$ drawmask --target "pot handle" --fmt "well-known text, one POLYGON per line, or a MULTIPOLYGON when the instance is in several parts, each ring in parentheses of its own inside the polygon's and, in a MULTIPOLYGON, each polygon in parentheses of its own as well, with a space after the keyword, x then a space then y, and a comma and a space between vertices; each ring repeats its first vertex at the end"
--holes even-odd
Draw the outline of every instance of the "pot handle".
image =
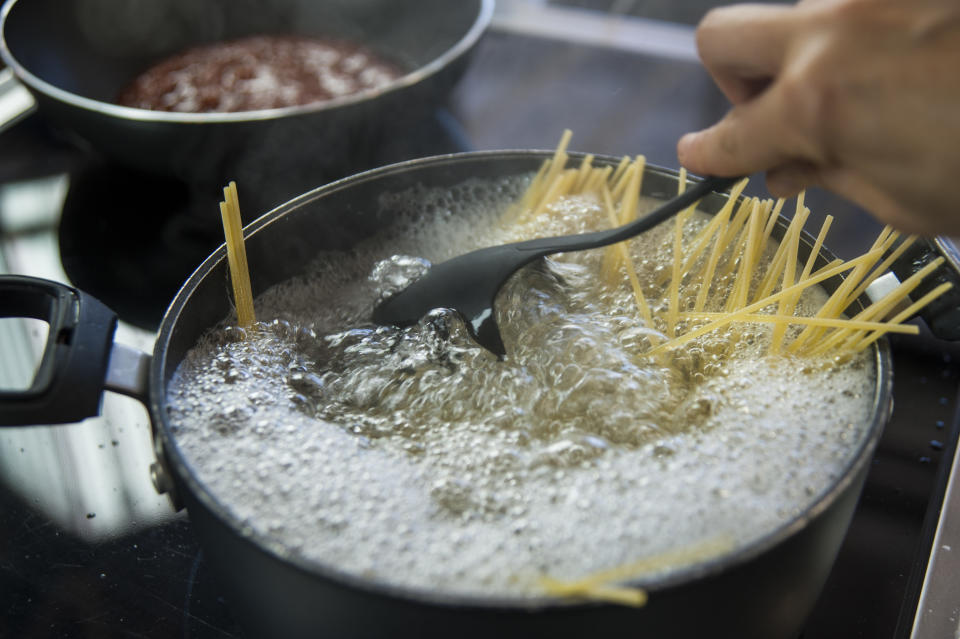
POLYGON ((36 103, 33 97, 29 92, 15 77, 12 68, 0 69, 0 132, 11 126, 34 111, 36 107, 36 103))
MULTIPOLYGON (((960 253, 953 241, 946 238, 918 238, 889 268, 901 282, 937 258, 942 256, 947 259, 940 267, 923 280, 910 296, 917 299, 945 282, 951 282, 953 287, 918 313, 933 334, 940 339, 952 341, 960 341, 960 253)), ((893 251, 899 244, 899 242, 889 250, 893 251)))
POLYGON ((77 422, 98 414, 117 324, 116 314, 93 297, 69 286, 48 280, 18 275, 1 275, 0 280, 0 317, 23 317, 44 320, 50 325, 42 357, 31 386, 25 390, 0 390, 0 426, 10 426, 77 422))

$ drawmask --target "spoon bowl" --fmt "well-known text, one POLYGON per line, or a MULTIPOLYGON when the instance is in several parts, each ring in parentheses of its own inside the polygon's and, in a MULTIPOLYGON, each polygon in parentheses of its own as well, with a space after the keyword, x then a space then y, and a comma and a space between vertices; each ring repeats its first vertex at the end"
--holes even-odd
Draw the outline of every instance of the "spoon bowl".
POLYGON ((372 320, 379 325, 411 326, 434 308, 447 308, 458 312, 465 320, 468 332, 483 347, 502 358, 506 352, 495 317, 494 306, 497 293, 510 276, 528 263, 551 254, 597 248, 626 240, 655 226, 695 203, 711 192, 726 190, 743 177, 707 177, 646 215, 630 223, 607 230, 572 235, 543 238, 482 248, 434 265, 421 277, 397 293, 380 302, 374 310, 372 320))

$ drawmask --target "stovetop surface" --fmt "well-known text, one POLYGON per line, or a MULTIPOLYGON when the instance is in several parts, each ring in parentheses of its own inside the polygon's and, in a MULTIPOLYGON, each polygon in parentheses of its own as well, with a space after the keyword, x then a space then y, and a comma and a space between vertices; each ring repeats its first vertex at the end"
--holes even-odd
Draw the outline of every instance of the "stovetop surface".
MULTIPOLYGON (((76 426, 0 430, 0 637, 234 637, 240 635, 214 576, 208 571, 185 514, 177 514, 151 488, 147 474, 150 457, 149 426, 145 410, 131 399, 107 396, 103 416, 76 426)), ((370 155, 371 167, 410 157, 472 149, 552 148, 565 127, 575 131, 572 148, 614 155, 644 153, 652 163, 675 167, 674 143, 681 133, 712 123, 727 108, 722 98, 693 59, 650 55, 633 48, 613 48, 522 32, 501 21, 481 44, 467 73, 448 103, 416 129, 397 133, 390 148, 370 155)), ((64 144, 36 115, 0 135, 0 269, 68 280, 114 306, 124 322, 118 339, 149 350, 153 329, 180 282, 222 239, 217 224, 192 208, 189 186, 144 182, 64 144), (128 203, 145 187, 164 196, 132 215, 128 203), (22 207, 29 192, 37 213, 24 216, 22 207)), ((960 373, 960 347, 924 335, 892 340, 895 377, 893 415, 881 441, 851 528, 823 594, 802 635, 804 639, 909 637, 945 481, 957 436, 957 390, 960 373)), ((843 258, 864 250, 880 227, 865 213, 827 193, 813 192, 806 200, 816 215, 837 217, 829 244, 843 258)), ((763 195, 762 179, 753 181, 747 192, 763 195)), ((318 185, 340 176, 318 176, 318 185)))

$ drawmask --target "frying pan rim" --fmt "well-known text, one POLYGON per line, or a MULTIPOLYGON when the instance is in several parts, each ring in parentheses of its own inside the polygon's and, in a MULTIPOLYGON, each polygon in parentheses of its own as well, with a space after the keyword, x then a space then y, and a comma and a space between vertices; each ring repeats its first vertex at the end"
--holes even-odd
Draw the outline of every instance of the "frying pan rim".
MULTIPOLYGON (((166 462, 172 465, 176 481, 183 481, 192 495, 224 525, 234 533, 286 564, 307 575, 365 593, 437 606, 474 609, 541 611, 616 605, 607 602, 574 600, 547 596, 511 597, 439 592, 360 577, 320 561, 299 556, 278 542, 244 524, 196 475, 172 435, 165 408, 166 381, 163 374, 167 366, 168 345, 174 334, 180 314, 188 305, 199 284, 226 260, 226 246, 221 244, 188 278, 168 308, 160 327, 151 364, 149 388, 150 408, 166 462)), ((862 440, 842 468, 838 477, 814 498, 799 514, 750 543, 663 575, 625 582, 646 589, 650 594, 707 578, 747 563, 787 541, 834 504, 869 463, 892 409, 892 372, 889 344, 885 338, 877 341, 872 348, 876 379, 872 419, 862 440)), ((531 160, 531 171, 537 168, 533 163, 553 156, 554 150, 518 150, 473 151, 425 157, 384 166, 347 177, 309 191, 282 204, 251 222, 244 229, 244 237, 248 238, 301 207, 319 198, 393 175, 452 163, 517 159, 531 160)), ((647 164, 644 171, 673 179, 680 177, 677 170, 647 164)), ((622 158, 605 155, 593 155, 594 164, 610 163, 615 165, 622 158)), ((582 159, 586 153, 569 152, 570 159, 582 159)), ((813 244, 813 238, 804 230, 804 241, 813 244)), ((832 253, 824 247, 825 254, 832 258, 832 253)))
POLYGON ((492 19, 495 0, 477 0, 479 9, 469 29, 448 49, 425 64, 379 88, 365 90, 345 96, 304 105, 236 112, 190 113, 159 111, 129 107, 85 97, 58 87, 45 81, 22 65, 9 48, 5 35, 7 20, 16 4, 31 0, 8 0, 0 12, 0 57, 27 87, 40 94, 77 108, 132 122, 198 125, 267 121, 293 116, 316 114, 368 101, 412 87, 439 73, 470 50, 485 32, 492 19))

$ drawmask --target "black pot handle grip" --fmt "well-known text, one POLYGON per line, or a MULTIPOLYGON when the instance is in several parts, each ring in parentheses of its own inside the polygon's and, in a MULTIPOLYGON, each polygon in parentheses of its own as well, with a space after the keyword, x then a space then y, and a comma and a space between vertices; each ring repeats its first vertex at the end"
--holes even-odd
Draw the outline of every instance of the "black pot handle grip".
MULTIPOLYGON (((946 262, 923 280, 911 295, 911 298, 918 299, 941 284, 949 282, 954 286, 940 297, 921 310, 919 314, 935 337, 949 341, 960 341, 960 265, 951 244, 945 245, 937 238, 918 238, 889 268, 901 282, 941 256, 946 258, 946 262)), ((890 248, 892 252, 900 242, 890 248)))
POLYGON ((38 424, 56 424, 76 422, 98 414, 117 321, 116 314, 93 297, 69 286, 48 280, 18 275, 0 275, 0 317, 21 317, 45 320, 50 326, 43 355, 31 386, 24 390, 0 390, 0 427, 38 424))

